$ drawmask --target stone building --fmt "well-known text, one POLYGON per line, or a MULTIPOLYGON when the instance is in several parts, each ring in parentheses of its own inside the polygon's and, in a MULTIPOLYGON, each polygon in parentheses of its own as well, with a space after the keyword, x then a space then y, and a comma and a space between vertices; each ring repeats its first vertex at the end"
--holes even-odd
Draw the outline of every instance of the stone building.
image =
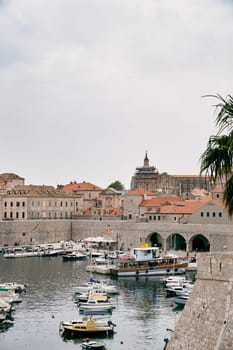
POLYGON ((130 188, 132 190, 139 189, 143 189, 147 191, 152 191, 150 192, 156 193, 157 192, 160 185, 159 182, 159 175, 158 171, 155 166, 150 166, 148 157, 146 152, 143 166, 139 167, 137 167, 134 175, 131 179, 131 183, 130 188))
POLYGON ((13 173, 3 173, 1 174, 0 175, 0 194, 2 194, 6 193, 6 191, 11 189, 16 186, 23 186, 24 184, 24 178, 21 177, 13 173))
POLYGON ((16 186, 0 197, 2 205, 0 216, 0 220, 22 220, 45 219, 71 219, 73 214, 76 210, 76 202, 74 196, 59 191, 51 186, 26 185, 24 186, 16 186))
POLYGON ((155 166, 151 166, 149 163, 147 152, 146 152, 143 166, 137 167, 135 173, 131 179, 130 189, 132 190, 140 188, 149 191, 153 192, 155 194, 161 193, 170 194, 181 196, 185 199, 189 199, 190 193, 196 188, 201 188, 209 192, 212 189, 210 181, 205 176, 193 175, 170 175, 165 172, 161 173, 157 170, 155 166))
POLYGON ((83 209, 85 210, 90 208, 97 207, 95 208, 101 207, 101 202, 100 195, 103 190, 103 189, 89 182, 84 181, 78 184, 75 180, 74 182, 70 182, 69 184, 63 186, 59 186, 60 191, 64 193, 71 194, 75 197, 76 201, 76 205, 77 209, 83 209))

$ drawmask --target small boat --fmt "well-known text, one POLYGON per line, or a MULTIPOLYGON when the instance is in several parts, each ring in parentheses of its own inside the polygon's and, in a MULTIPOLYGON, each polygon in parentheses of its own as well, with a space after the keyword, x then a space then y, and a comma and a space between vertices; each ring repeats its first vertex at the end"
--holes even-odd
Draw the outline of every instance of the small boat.
POLYGON ((19 258, 32 257, 36 257, 40 256, 40 252, 36 249, 30 248, 20 247, 16 247, 18 248, 15 248, 5 252, 3 255, 4 258, 19 258))
POLYGON ((82 349, 89 350, 104 350, 106 349, 106 345, 104 343, 95 341, 92 341, 88 339, 84 340, 81 344, 82 349))
POLYGON ((6 302, 11 304, 14 303, 18 303, 22 302, 22 298, 21 300, 19 293, 14 293, 16 292, 12 289, 5 287, 6 288, 2 287, 4 288, 0 288, 0 299, 4 300, 6 302))
POLYGON ((87 255, 83 254, 78 251, 71 251, 73 252, 62 255, 63 261, 70 261, 85 260, 87 259, 87 255))
POLYGON ((25 294, 26 290, 26 286, 23 284, 21 284, 13 282, 7 282, 3 283, 0 283, 0 288, 5 288, 14 290, 15 293, 20 293, 24 292, 25 294))
POLYGON ((79 311, 87 311, 85 310, 92 311, 112 311, 114 308, 113 304, 110 302, 104 302, 96 300, 88 300, 87 302, 79 303, 79 311))
POLYGON ((100 321, 94 318, 90 317, 88 318, 84 318, 83 320, 79 321, 64 322, 62 321, 59 328, 61 335, 65 336, 66 335, 74 337, 80 337, 93 336, 104 335, 106 336, 114 334, 114 329, 115 325, 109 320, 107 321, 103 320, 100 321))
POLYGON ((102 293, 113 294, 118 294, 119 292, 115 285, 109 283, 105 281, 101 281, 97 279, 93 278, 90 278, 88 282, 82 284, 77 287, 75 293, 77 294, 81 294, 86 293, 92 291, 98 291, 102 293))
POLYGON ((188 292, 183 292, 182 294, 178 295, 177 296, 173 298, 174 303, 180 306, 180 305, 184 306, 187 302, 189 299, 190 293, 188 292))
POLYGON ((88 301, 89 300, 96 300, 100 302, 107 302, 110 298, 110 296, 106 293, 100 293, 97 291, 98 292, 93 291, 86 293, 77 295, 75 294, 74 298, 76 303, 84 303, 88 301))

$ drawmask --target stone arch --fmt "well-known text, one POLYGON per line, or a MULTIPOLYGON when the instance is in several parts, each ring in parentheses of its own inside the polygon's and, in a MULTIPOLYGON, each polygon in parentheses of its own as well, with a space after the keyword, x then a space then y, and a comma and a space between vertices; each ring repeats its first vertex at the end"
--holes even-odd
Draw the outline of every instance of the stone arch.
POLYGON ((155 232, 151 233, 147 238, 147 241, 149 245, 153 247, 154 246, 158 246, 159 248, 163 248, 163 243, 164 241, 162 237, 159 233, 155 232))
POLYGON ((190 239, 189 244, 189 249, 190 251, 201 252, 206 252, 210 251, 210 241, 205 236, 201 234, 197 234, 190 239))
POLYGON ((187 246, 185 238, 179 233, 173 233, 167 238, 166 245, 166 249, 169 250, 178 250, 185 251, 187 250, 187 246))

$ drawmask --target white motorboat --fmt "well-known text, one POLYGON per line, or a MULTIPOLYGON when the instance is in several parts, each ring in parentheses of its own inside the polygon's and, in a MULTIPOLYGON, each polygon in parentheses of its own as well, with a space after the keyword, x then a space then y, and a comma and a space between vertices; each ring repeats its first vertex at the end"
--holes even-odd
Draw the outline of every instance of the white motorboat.
POLYGON ((8 303, 12 304, 13 303, 18 303, 22 302, 22 298, 21 300, 19 293, 14 293, 16 292, 12 289, 6 288, 6 287, 4 288, 0 288, 0 298, 8 303))
POLYGON ((113 294, 118 294, 119 292, 115 285, 109 284, 108 282, 97 280, 99 279, 89 278, 91 279, 87 282, 82 284, 77 287, 75 293, 78 294, 78 293, 81 294, 86 293, 90 291, 98 291, 102 293, 113 294))
POLYGON ((183 294, 177 295, 177 296, 173 298, 174 304, 175 302, 178 306, 181 305, 185 305, 189 299, 190 293, 186 292, 181 293, 183 294))
POLYGON ((63 261, 72 261, 81 260, 85 260, 87 259, 87 255, 84 254, 78 251, 73 251, 69 253, 67 253, 62 255, 63 261))
POLYGON ((114 308, 113 304, 110 302, 100 302, 96 300, 88 300, 87 302, 79 303, 79 311, 112 311, 114 308))
POLYGON ((12 310, 12 304, 11 304, 3 299, 1 297, 0 299, 0 310, 2 310, 5 312, 3 313, 8 313, 9 314, 12 310))
POLYGON ((26 292, 26 285, 13 282, 6 282, 4 283, 0 283, 0 288, 4 288, 11 289, 15 291, 15 293, 19 293, 26 292))

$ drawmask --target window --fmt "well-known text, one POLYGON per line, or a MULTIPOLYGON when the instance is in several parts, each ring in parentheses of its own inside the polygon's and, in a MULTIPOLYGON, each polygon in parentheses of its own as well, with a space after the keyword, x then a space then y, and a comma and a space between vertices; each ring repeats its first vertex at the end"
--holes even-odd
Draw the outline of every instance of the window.
POLYGON ((219 198, 220 197, 219 194, 216 194, 216 198, 219 198))
POLYGON ((63 205, 62 200, 60 203, 60 207, 64 206, 63 205))
POLYGON ((8 218, 7 217, 7 212, 4 212, 4 219, 8 218))
POLYGON ((206 216, 209 217, 209 212, 208 213, 207 211, 206 216))
POLYGON ((16 212, 16 219, 20 218, 19 217, 19 212, 16 212))
POLYGON ((10 212, 10 219, 13 219, 13 212, 10 212))
POLYGON ((160 216, 158 216, 158 220, 160 220, 160 216))
POLYGON ((213 217, 217 216, 216 215, 215 212, 212 213, 213 217))
POLYGON ((26 218, 25 217, 25 212, 22 212, 22 219, 26 218))
POLYGON ((152 216, 150 214, 149 219, 150 220, 152 220, 152 216))
POLYGON ((23 200, 22 205, 24 208, 25 206, 25 202, 23 200))
POLYGON ((16 204, 17 208, 18 207, 20 206, 20 202, 17 201, 16 204))
POLYGON ((219 213, 219 217, 222 217, 222 213, 220 211, 219 213))
POLYGON ((205 216, 204 215, 203 211, 202 213, 201 211, 201 217, 205 216))
POLYGON ((13 207, 13 202, 10 202, 10 206, 13 207))
POLYGON ((5 200, 4 205, 6 208, 7 206, 7 202, 5 200))

